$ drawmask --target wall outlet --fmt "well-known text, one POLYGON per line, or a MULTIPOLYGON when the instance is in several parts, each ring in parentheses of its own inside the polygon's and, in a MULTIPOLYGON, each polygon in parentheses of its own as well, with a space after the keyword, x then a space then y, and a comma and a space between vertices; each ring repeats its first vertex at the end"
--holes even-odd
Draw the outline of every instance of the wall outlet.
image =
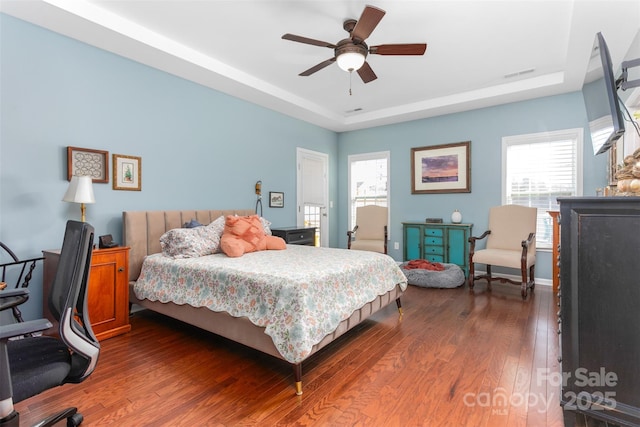
POLYGON ((394 249, 397 250, 399 249, 399 242, 394 242, 394 249))

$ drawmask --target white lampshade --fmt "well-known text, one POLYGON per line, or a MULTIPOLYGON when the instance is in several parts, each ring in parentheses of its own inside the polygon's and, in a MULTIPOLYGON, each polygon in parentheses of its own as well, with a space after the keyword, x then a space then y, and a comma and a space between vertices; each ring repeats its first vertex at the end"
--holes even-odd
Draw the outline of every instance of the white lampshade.
POLYGON ((69 186, 62 200, 66 202, 83 203, 95 203, 95 199, 92 186, 92 178, 89 176, 72 176, 69 186))
POLYGON ((365 61, 365 57, 362 53, 350 51, 340 54, 337 58, 337 63, 340 68, 345 71, 350 72, 360 69, 363 65, 365 61))
POLYGON ((92 186, 92 178, 89 176, 72 176, 69 186, 62 200, 66 202, 81 203, 81 218, 82 222, 85 222, 85 204, 95 203, 95 199, 92 186))

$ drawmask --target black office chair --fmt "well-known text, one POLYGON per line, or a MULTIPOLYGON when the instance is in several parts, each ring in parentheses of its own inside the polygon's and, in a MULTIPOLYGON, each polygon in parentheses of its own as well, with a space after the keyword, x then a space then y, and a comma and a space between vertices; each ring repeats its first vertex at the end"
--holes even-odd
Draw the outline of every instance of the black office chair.
MULTIPOLYGON (((6 255, 12 261, 0 264, 1 275, 0 282, 0 290, 4 289, 9 287, 7 283, 11 277, 15 283, 14 288, 24 288, 28 287, 30 281, 37 262, 44 259, 43 257, 20 260, 10 248, 0 241, 0 255, 6 255)), ((21 313, 18 306, 24 303, 28 298, 28 292, 26 295, 18 291, 17 294, 9 297, 7 293, 0 303, 0 311, 11 308, 16 321, 21 322, 23 321, 21 313)))
MULTIPOLYGON (((49 305, 52 315, 59 321, 58 338, 47 336, 34 336, 16 339, 9 339, 52 328, 52 324, 46 318, 3 326, 0 332, 0 426, 19 427, 19 415, 14 409, 14 404, 49 389, 67 383, 79 383, 88 377, 96 367, 100 346, 91 329, 87 309, 87 288, 94 234, 94 228, 85 222, 67 221, 66 229, 56 274, 49 297, 49 305)), ((68 408, 40 422, 37 426, 50 426, 67 418, 67 426, 78 426, 84 418, 75 408, 68 408)), ((28 289, 24 288, 9 291, 28 293, 28 289)), ((0 295, 0 301, 4 295, 4 290, 0 295)))

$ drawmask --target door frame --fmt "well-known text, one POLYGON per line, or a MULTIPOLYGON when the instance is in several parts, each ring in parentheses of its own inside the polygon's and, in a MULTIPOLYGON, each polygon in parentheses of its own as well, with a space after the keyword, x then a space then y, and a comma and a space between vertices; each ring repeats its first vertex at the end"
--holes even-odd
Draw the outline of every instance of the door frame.
POLYGON ((303 159, 308 158, 319 160, 323 163, 324 185, 323 191, 324 207, 320 208, 324 211, 320 217, 320 246, 329 247, 329 225, 330 221, 329 212, 329 176, 328 172, 329 166, 329 154, 298 147, 296 149, 296 168, 297 182, 296 219, 298 226, 304 225, 304 211, 302 207, 303 198, 302 193, 304 187, 303 178, 302 163, 303 159))

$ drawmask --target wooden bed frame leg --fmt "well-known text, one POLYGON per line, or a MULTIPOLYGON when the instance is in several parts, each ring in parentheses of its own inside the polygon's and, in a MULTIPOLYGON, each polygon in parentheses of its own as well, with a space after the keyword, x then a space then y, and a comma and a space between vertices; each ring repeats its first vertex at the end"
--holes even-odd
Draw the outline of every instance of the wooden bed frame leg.
POLYGON ((294 371, 295 383, 296 391, 296 395, 301 395, 303 394, 302 389, 302 365, 303 364, 299 363, 293 365, 294 371))
POLYGON ((396 299, 396 305, 397 303, 398 310, 401 316, 402 316, 403 312, 402 308, 401 299, 399 298, 396 299))

